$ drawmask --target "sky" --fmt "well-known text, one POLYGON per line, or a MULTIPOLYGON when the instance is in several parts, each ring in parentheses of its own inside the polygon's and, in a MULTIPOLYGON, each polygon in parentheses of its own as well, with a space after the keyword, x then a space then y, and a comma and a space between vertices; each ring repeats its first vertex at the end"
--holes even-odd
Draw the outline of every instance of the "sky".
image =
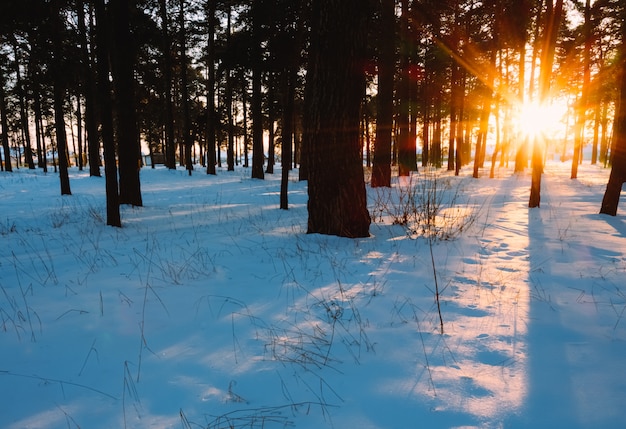
POLYGON ((531 176, 497 168, 495 178, 473 179, 469 170, 457 177, 425 169, 388 189, 367 189, 372 222, 369 238, 350 239, 306 233, 306 182, 298 182, 295 170, 289 185, 290 210, 279 210, 280 170, 262 180, 251 180, 248 168, 209 176, 198 169, 190 178, 185 170, 141 169, 143 207, 122 207, 122 229, 105 226, 104 180, 71 168, 72 196, 60 196, 58 175, 21 169, 0 176, 0 428, 413 428, 622 428, 626 419, 626 217, 598 215, 609 170, 583 163, 577 180, 569 179, 570 163, 549 162, 543 180, 541 209, 527 209, 531 176), (428 222, 422 208, 427 201, 437 215, 428 222), (393 222, 407 214, 408 224, 393 222))

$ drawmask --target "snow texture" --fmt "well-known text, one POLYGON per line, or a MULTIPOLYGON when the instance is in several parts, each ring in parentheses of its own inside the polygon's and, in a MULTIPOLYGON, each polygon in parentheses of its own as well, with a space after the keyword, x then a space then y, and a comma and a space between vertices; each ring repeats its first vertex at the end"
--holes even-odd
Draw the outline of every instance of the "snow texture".
POLYGON ((250 179, 247 168, 208 177, 198 169, 190 178, 185 170, 142 169, 141 178, 144 207, 122 207, 122 229, 105 226, 104 179, 71 169, 72 196, 60 196, 57 175, 23 169, 0 175, 0 427, 5 428, 408 428, 624 428, 626 421, 626 217, 597 215, 609 172, 596 166, 581 165, 578 180, 569 180, 569 164, 550 163, 544 176, 541 209, 527 209, 531 176, 500 168, 495 179, 422 172, 390 189, 367 189, 373 220, 370 238, 352 239, 306 234, 306 182, 298 182, 295 170, 289 185, 290 210, 279 210, 280 171, 263 181, 250 179), (439 210, 431 221, 415 215, 398 225, 398 212, 433 201, 439 210), (438 287, 444 330, 441 334, 435 292, 438 287), (408 186, 414 186, 416 201, 405 205, 408 186))

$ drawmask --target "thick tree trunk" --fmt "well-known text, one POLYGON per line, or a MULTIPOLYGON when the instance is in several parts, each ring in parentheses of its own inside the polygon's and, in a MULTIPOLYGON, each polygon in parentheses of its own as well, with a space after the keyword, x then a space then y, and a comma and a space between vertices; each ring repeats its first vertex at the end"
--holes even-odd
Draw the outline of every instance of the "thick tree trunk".
POLYGON ((134 5, 134 1, 122 0, 110 0, 109 5, 112 17, 114 46, 111 52, 116 99, 118 152, 119 162, 119 195, 121 204, 128 204, 136 206, 142 206, 139 171, 141 165, 139 136, 136 119, 134 68, 134 50, 130 28, 130 10, 134 5))
MULTIPOLYGON (((612 165, 609 179, 602 203, 600 213, 614 216, 616 215, 623 184, 626 182, 626 44, 621 44, 621 54, 619 58, 621 59, 620 94, 618 104, 618 109, 615 120, 614 143, 612 147, 612 165)), ((626 41, 626 12, 625 10, 622 19, 622 37, 626 41)))
POLYGON ((305 124, 308 167, 308 214, 308 232, 351 237, 367 237, 369 233, 370 217, 368 213, 359 133, 360 105, 364 89, 364 77, 363 64, 366 57, 366 29, 368 9, 362 0, 314 0, 312 10, 312 34, 316 35, 311 44, 305 98, 305 124))
POLYGON ((58 78, 54 83, 54 109, 55 127, 57 142, 58 161, 60 178, 61 195, 70 195, 71 193, 68 170, 67 133, 66 135, 64 112, 63 103, 66 91, 62 81, 61 83, 58 78))

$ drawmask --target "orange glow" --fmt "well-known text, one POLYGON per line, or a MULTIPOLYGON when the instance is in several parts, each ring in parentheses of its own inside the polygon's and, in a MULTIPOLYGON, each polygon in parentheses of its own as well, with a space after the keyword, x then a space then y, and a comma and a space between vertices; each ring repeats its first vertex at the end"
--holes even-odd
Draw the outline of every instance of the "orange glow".
POLYGON ((567 113, 567 104, 555 102, 553 103, 547 103, 529 102, 520 106, 519 117, 519 128, 522 134, 532 138, 537 137, 542 137, 545 139, 550 139, 565 132, 565 120, 567 113))

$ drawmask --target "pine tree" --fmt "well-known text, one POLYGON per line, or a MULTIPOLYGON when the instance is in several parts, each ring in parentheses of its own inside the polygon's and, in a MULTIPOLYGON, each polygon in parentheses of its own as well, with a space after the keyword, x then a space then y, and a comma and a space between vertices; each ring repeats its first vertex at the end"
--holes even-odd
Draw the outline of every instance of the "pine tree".
POLYGON ((622 5, 621 16, 621 34, 622 40, 619 59, 620 63, 620 78, 618 109, 616 113, 615 123, 613 151, 612 152, 612 168, 603 199, 600 213, 615 216, 617 213, 618 206, 623 184, 626 182, 626 42, 626 7, 622 5))
POLYGON ((305 97, 305 139, 308 167, 308 232, 351 237, 365 237, 369 235, 370 218, 367 208, 359 130, 360 120, 360 106, 365 86, 365 78, 362 65, 366 55, 366 25, 368 17, 368 3, 361 0, 313 0, 311 30, 315 37, 311 40, 305 97))

